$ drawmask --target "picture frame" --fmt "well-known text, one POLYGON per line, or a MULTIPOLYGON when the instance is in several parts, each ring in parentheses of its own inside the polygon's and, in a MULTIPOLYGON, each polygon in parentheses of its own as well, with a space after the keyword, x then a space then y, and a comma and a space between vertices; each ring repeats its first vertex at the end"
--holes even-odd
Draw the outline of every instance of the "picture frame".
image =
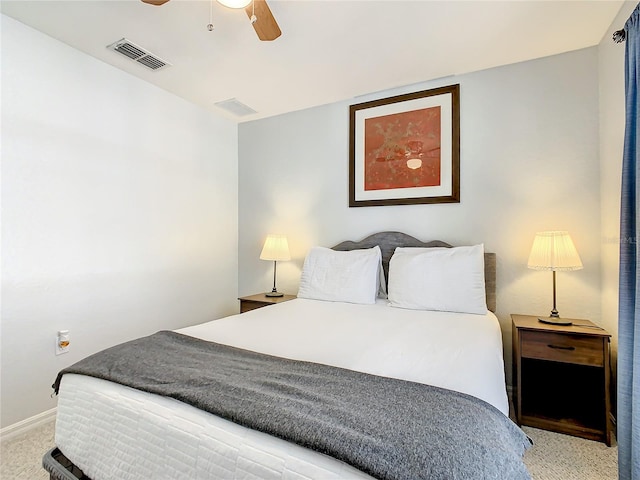
POLYGON ((460 203, 460 119, 459 84, 455 84, 356 104, 350 106, 349 163, 349 207, 450 203, 460 203))

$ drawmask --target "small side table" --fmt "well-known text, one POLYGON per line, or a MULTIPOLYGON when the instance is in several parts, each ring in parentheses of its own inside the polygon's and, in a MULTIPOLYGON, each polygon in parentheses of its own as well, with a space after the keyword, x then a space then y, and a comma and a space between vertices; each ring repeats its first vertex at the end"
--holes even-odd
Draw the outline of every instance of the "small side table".
POLYGON ((240 303, 240 313, 243 313, 252 310, 288 301, 296 298, 296 295, 285 295, 281 297, 267 297, 264 293, 249 296, 239 297, 240 303))
POLYGON ((538 316, 512 314, 513 340, 513 365, 516 417, 519 424, 601 441, 611 447, 610 394, 610 355, 609 350, 610 334, 588 320, 568 319, 575 325, 565 326, 548 325, 538 321, 538 316))

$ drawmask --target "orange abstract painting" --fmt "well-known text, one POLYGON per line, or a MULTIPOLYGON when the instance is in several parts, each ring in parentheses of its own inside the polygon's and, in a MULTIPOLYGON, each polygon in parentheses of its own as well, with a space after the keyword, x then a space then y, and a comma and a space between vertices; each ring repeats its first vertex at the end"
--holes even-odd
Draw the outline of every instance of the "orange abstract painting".
POLYGON ((360 207, 444 203, 460 203, 460 85, 456 84, 362 102, 349 106, 349 207, 360 207))
POLYGON ((365 119, 364 125, 364 190, 376 190, 439 186, 441 181, 441 106, 432 107, 365 119))

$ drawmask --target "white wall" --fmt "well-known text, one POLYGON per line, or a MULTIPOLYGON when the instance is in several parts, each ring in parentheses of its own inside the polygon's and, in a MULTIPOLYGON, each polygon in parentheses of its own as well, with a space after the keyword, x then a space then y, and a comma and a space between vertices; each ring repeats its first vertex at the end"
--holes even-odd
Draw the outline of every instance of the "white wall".
POLYGON ((50 387, 58 370, 99 349, 162 329, 173 329, 237 312, 237 129, 236 125, 94 59, 2 15, 2 272, 1 367, 2 427, 54 407, 50 387), (61 356, 54 356, 55 333, 62 328, 71 330, 71 352, 61 356))
POLYGON ((330 246, 346 239, 359 239, 379 230, 400 230, 423 240, 440 239, 457 245, 484 242, 487 250, 498 254, 498 314, 504 333, 507 367, 510 376, 511 336, 510 313, 547 314, 551 308, 551 273, 527 270, 526 263, 536 230, 567 229, 572 236, 585 266, 583 270, 558 274, 558 308, 562 316, 601 321, 600 298, 600 187, 598 145, 598 72, 597 47, 441 80, 239 125, 239 294, 246 294, 269 290, 273 265, 258 259, 264 237, 270 232, 288 234, 293 260, 278 265, 279 290, 295 294, 304 256, 311 245, 330 246), (461 84, 461 202, 457 204, 348 208, 348 104, 455 83, 461 84))
POLYGON ((620 210, 621 180, 625 119, 624 68, 625 44, 617 44, 612 41, 613 32, 622 28, 637 4, 635 0, 630 2, 625 2, 616 18, 602 40, 598 48, 599 70, 600 132, 600 184, 602 233, 601 238, 602 300, 602 324, 612 335, 612 362, 615 370, 617 355, 619 263, 620 237, 620 210))

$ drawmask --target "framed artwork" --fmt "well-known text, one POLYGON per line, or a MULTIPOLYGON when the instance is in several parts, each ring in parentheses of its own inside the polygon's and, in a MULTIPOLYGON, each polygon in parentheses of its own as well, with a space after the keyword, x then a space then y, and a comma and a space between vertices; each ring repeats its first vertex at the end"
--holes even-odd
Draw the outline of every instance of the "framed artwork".
POLYGON ((371 101, 350 106, 349 207, 441 203, 460 203, 459 171, 460 155, 460 141, 459 84, 371 101))

